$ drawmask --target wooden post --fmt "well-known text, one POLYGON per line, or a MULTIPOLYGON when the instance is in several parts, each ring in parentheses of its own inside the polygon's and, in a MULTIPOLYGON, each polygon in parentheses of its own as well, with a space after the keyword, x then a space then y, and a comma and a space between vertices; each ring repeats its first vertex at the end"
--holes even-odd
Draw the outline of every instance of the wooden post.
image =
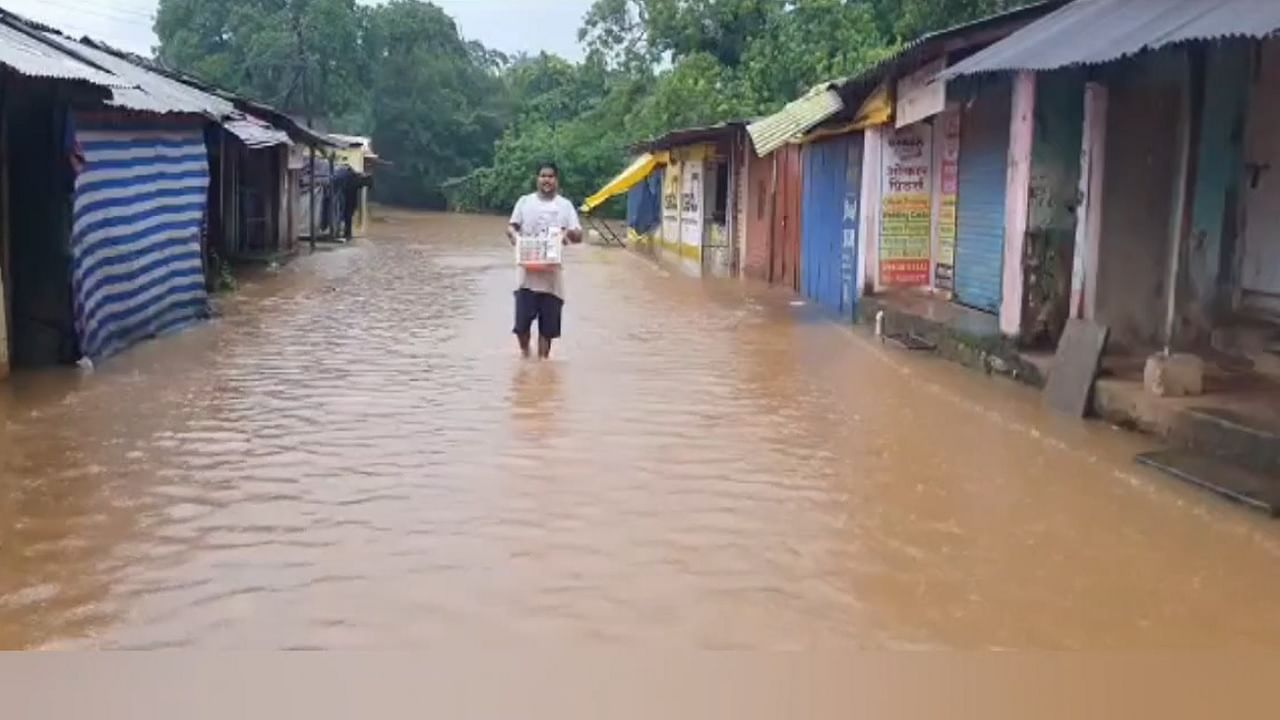
POLYGON ((309 242, 311 251, 315 252, 317 243, 316 232, 315 213, 316 167, 316 150, 314 145, 311 145, 309 149, 310 160, 309 171, 309 215, 308 219, 309 227, 309 242))
POLYGON ((1081 155, 1080 192, 1081 202, 1077 210, 1075 243, 1073 260, 1071 310, 1072 317, 1091 320, 1096 317, 1097 293, 1101 230, 1104 207, 1104 186, 1106 151, 1108 91, 1103 84, 1091 82, 1086 84, 1084 92, 1084 120, 1081 155))
POLYGON ((1020 334, 1025 289, 1023 259, 1029 217, 1032 149, 1034 138, 1034 121, 1036 78, 1034 71, 1022 71, 1016 75, 1013 88, 1010 141, 1007 172, 1002 297, 999 322, 1001 333, 1014 338, 1020 334))
POLYGON ((327 175, 329 182, 327 191, 329 196, 328 209, 326 216, 326 224, 329 230, 329 238, 335 241, 339 239, 339 234, 337 226, 338 208, 338 199, 333 182, 335 170, 335 153, 331 151, 326 155, 327 171, 327 175))
POLYGON ((219 171, 218 214, 219 237, 218 242, 218 273, 222 273, 222 265, 229 261, 223 254, 228 254, 227 249, 228 226, 226 212, 227 172, 227 153, 228 133, 223 129, 219 134, 219 171))
POLYGON ((7 113, 7 98, 3 95, 5 89, 0 89, 0 380, 9 376, 12 340, 9 333, 12 323, 11 297, 12 293, 10 236, 11 232, 11 218, 9 198, 10 192, 10 172, 7 113))

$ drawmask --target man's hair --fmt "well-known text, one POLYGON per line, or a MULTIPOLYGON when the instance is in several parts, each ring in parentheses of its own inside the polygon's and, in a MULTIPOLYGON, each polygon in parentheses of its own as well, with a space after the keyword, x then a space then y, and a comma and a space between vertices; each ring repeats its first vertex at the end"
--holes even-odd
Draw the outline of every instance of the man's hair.
POLYGON ((541 175, 543 170, 550 169, 558 179, 560 175, 559 169, 556 163, 551 161, 545 161, 538 164, 536 171, 536 175, 541 175))

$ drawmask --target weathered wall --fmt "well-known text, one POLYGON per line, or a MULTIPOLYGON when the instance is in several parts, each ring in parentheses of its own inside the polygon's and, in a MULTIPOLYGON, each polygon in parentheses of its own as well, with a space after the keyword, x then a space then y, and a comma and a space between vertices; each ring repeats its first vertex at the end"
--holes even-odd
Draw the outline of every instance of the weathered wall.
POLYGON ((705 233, 705 218, 704 213, 706 173, 706 164, 700 156, 692 156, 681 163, 680 238, 679 252, 681 270, 692 276, 700 276, 702 271, 702 250, 705 233))
POLYGON ((1161 345, 1167 294, 1168 251, 1177 160, 1178 121, 1185 68, 1179 51, 1167 51, 1119 64, 1105 72, 1104 81, 1110 90, 1098 281, 1097 320, 1111 327, 1113 344, 1127 348, 1161 345))
POLYGON ((6 292, 3 277, 0 277, 0 379, 8 378, 9 372, 9 354, 8 350, 9 346, 7 326, 7 318, 8 314, 5 299, 6 292))
POLYGON ((749 172, 751 165, 751 151, 744 132, 733 144, 733 165, 731 169, 734 189, 733 228, 732 237, 734 253, 732 272, 736 275, 744 274, 749 239, 747 234, 748 210, 751 182, 749 172))
POLYGON ((1209 48, 1206 59, 1204 104, 1201 114, 1201 139, 1197 157, 1197 180, 1194 191, 1192 225, 1187 252, 1185 292, 1180 293, 1181 326, 1179 339, 1193 344, 1206 339, 1217 319, 1230 307, 1232 258, 1237 244, 1237 210, 1241 195, 1240 181, 1243 173, 1243 141, 1251 72, 1250 47, 1246 42, 1233 42, 1209 48))
POLYGON ((680 243, 680 201, 682 170, 678 156, 673 153, 663 176, 662 191, 662 204, 658 256, 664 258, 678 258, 680 243))
POLYGON ((771 224, 771 205, 773 194, 775 156, 756 157, 754 150, 748 148, 747 198, 745 220, 745 242, 743 266, 743 274, 750 278, 765 281, 769 280, 771 224))
POLYGON ((801 234, 801 201, 802 185, 801 154, 799 145, 786 145, 774 152, 778 157, 777 183, 774 191, 775 207, 772 230, 770 282, 799 291, 799 269, 801 234))
POLYGON ((1041 73, 1037 79, 1027 233, 1024 249, 1024 307, 1020 337, 1025 344, 1056 346, 1069 313, 1071 272, 1079 195, 1080 162, 1083 127, 1083 102, 1085 73, 1078 70, 1041 73))

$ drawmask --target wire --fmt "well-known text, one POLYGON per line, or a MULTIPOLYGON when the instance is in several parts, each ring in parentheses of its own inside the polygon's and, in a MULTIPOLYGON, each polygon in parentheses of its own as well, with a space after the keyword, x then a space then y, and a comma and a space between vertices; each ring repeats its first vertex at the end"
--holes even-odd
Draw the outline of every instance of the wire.
POLYGON ((66 10, 91 14, 110 19, 115 19, 124 21, 141 20, 154 21, 156 12, 146 12, 120 7, 109 6, 105 7, 95 4, 84 4, 70 0, 40 0, 40 5, 46 5, 60 8, 66 10))
POLYGON ((69 15, 86 15, 109 21, 113 24, 152 31, 154 23, 154 16, 147 16, 140 14, 134 14, 128 17, 111 13, 100 7, 71 5, 51 0, 41 0, 40 6, 46 8, 44 12, 34 6, 26 14, 33 19, 54 27, 69 26, 85 27, 99 21, 86 18, 76 18, 69 15), (49 13, 49 9, 55 9, 60 12, 49 13))

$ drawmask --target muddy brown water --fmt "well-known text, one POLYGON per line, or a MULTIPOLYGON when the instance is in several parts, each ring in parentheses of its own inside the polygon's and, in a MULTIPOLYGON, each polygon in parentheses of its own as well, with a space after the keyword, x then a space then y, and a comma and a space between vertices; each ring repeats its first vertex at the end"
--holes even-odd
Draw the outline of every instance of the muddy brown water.
POLYGON ((499 218, 386 213, 365 242, 252 278, 224 307, 224 317, 181 335, 148 343, 88 374, 66 371, 18 375, 0 394, 0 647, 394 648, 483 639, 718 647, 1126 648, 1280 646, 1280 526, 1132 465, 1145 440, 1095 424, 1053 419, 1026 389, 893 349, 793 305, 791 296, 751 285, 680 278, 630 253, 585 246, 569 256, 566 336, 549 364, 519 360, 510 337, 512 270, 499 218))

